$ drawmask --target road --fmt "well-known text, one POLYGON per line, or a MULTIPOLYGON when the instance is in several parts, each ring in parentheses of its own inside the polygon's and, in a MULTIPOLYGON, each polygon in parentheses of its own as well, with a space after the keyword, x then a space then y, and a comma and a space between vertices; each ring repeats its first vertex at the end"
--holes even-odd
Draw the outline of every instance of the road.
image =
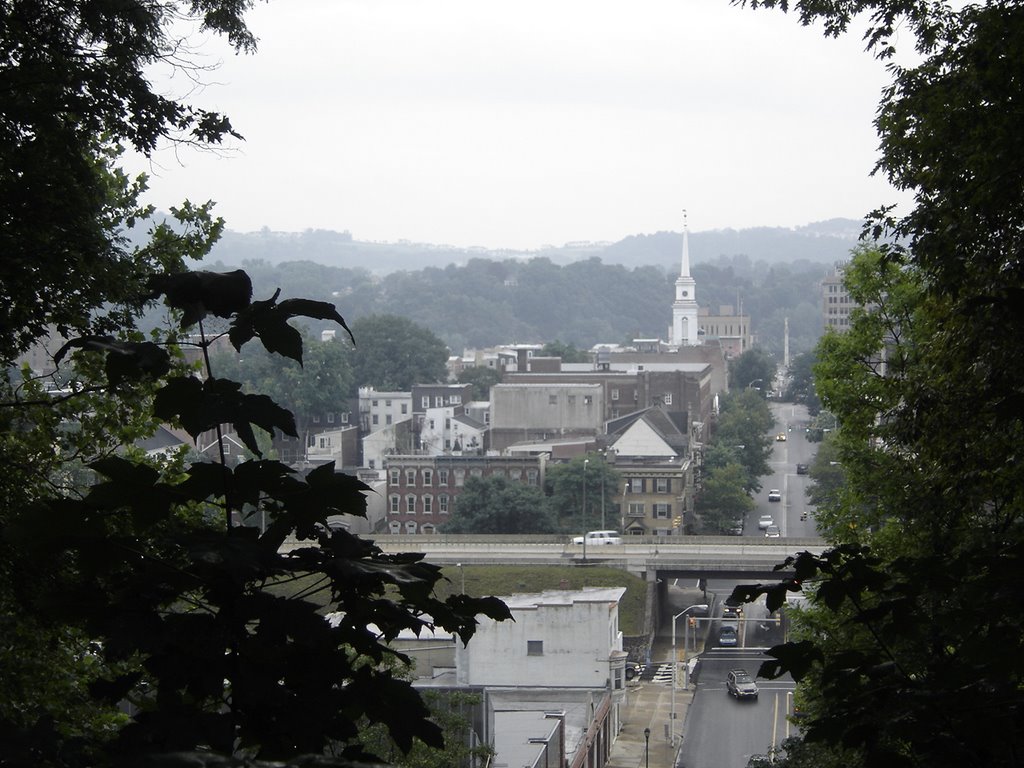
POLYGON ((764 514, 771 514, 783 537, 797 538, 817 536, 813 516, 807 513, 806 520, 801 520, 802 513, 810 510, 805 491, 809 476, 796 474, 797 463, 810 464, 817 449, 817 445, 808 441, 804 430, 809 417, 805 406, 788 403, 769 403, 775 419, 774 434, 786 434, 787 440, 773 442, 773 453, 769 463, 772 473, 762 478, 762 490, 754 498, 756 507, 745 519, 744 536, 763 536, 765 531, 758 529, 758 518, 764 514), (781 502, 768 502, 768 492, 772 489, 779 489, 782 494, 781 502))
POLYGON ((757 680, 760 691, 757 701, 738 701, 727 693, 725 681, 729 669, 742 668, 754 674, 765 657, 755 648, 736 649, 712 649, 702 656, 696 677, 696 692, 688 714, 682 743, 676 764, 677 768, 745 768, 751 756, 766 753, 789 735, 792 728, 786 717, 792 703, 793 680, 786 678, 773 681, 757 680))

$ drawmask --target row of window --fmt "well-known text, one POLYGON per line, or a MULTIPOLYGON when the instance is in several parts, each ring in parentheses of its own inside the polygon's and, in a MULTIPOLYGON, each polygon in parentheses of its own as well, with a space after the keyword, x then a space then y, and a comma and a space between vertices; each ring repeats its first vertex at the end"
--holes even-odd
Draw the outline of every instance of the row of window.
POLYGON ((650 493, 667 494, 672 492, 673 488, 673 483, 671 478, 661 477, 652 478, 646 477, 626 477, 625 494, 637 494, 650 493))
MULTIPOLYGON (((653 518, 658 519, 669 519, 672 515, 672 505, 668 503, 657 503, 652 505, 653 518)), ((642 518, 646 517, 646 505, 642 502, 633 502, 628 504, 627 509, 627 517, 636 518, 642 518)))
MULTIPOLYGON (((429 515, 434 514, 434 497, 430 495, 417 496, 411 494, 404 497, 404 509, 403 511, 402 497, 398 494, 392 494, 389 498, 389 508, 391 514, 400 514, 404 512, 408 514, 416 514, 417 499, 421 499, 422 507, 422 514, 429 515)), ((437 498, 437 513, 444 515, 449 514, 451 497, 447 494, 440 494, 437 498)))
MULTIPOLYGON (((449 470, 444 468, 435 470, 428 468, 417 469, 413 468, 389 468, 389 486, 400 486, 404 477, 405 486, 416 486, 419 474, 423 487, 429 487, 435 485, 435 473, 438 487, 447 487, 453 479, 455 487, 463 487, 466 475, 466 469, 449 470)), ((520 468, 515 467, 507 470, 499 469, 493 469, 489 472, 489 476, 506 476, 510 479, 522 482, 524 470, 520 468)), ((528 485, 535 486, 539 484, 539 470, 535 468, 527 468, 525 472, 526 481, 528 485)), ((482 468, 471 468, 468 473, 472 477, 482 477, 484 473, 482 468)))
POLYGON ((405 521, 404 523, 396 521, 389 522, 389 533, 394 534, 406 533, 409 534, 416 534, 418 528, 418 532, 423 535, 430 535, 436 533, 436 529, 433 524, 427 523, 420 525, 415 521, 405 521))

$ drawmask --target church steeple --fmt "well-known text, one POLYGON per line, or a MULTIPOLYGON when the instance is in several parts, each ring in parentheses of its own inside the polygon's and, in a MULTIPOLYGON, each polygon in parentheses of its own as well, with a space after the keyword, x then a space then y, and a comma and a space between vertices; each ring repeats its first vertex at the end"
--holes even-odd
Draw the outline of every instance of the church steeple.
POLYGON ((672 306, 673 318, 671 343, 677 346, 689 346, 699 344, 698 331, 698 308, 696 300, 696 285, 690 273, 688 238, 688 224, 686 211, 684 209, 683 239, 680 274, 675 283, 675 299, 672 306))

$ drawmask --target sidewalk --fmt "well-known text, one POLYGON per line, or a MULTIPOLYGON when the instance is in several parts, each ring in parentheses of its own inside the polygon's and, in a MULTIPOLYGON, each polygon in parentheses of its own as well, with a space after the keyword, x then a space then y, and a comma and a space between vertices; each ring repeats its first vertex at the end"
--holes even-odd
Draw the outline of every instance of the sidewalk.
MULTIPOLYGON (((668 726, 670 722, 672 690, 670 685, 646 681, 628 685, 627 700, 622 717, 623 725, 611 749, 606 768, 648 768, 673 768, 676 749, 670 745, 668 737, 668 726), (649 745, 645 741, 644 728, 650 728, 649 745), (649 752, 646 756, 650 762, 645 762, 645 748, 649 746, 649 752)), ((675 699, 677 747, 682 733, 686 713, 694 694, 682 688, 676 688, 675 699)))

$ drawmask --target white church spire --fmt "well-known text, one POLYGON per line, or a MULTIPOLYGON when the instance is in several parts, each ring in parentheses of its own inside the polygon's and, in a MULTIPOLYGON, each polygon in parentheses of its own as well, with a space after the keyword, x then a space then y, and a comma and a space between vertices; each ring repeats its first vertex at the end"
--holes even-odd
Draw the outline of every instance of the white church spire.
POLYGON ((673 317, 671 343, 678 347, 683 346, 691 346, 699 344, 698 331, 698 306, 696 300, 696 285, 690 273, 688 238, 688 223, 687 214, 684 209, 684 224, 680 274, 675 283, 675 298, 672 308, 673 317))

